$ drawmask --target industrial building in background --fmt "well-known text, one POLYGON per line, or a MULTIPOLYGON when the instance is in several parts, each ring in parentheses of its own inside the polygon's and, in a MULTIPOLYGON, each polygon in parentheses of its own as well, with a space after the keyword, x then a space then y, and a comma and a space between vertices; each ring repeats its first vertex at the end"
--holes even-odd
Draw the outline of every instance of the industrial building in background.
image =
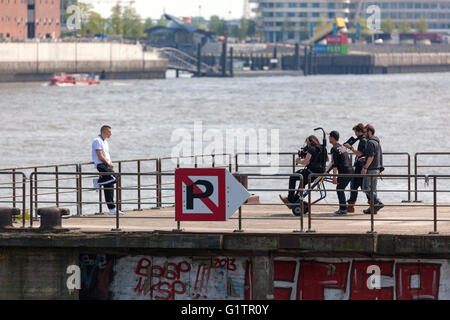
POLYGON ((12 40, 17 39, 30 39, 35 38, 48 39, 60 37, 61 21, 61 0, 0 0, 0 39, 12 40))
POLYGON ((298 42, 309 38, 310 24, 326 23, 337 18, 344 18, 349 25, 355 25, 357 17, 368 17, 366 11, 369 6, 376 5, 380 8, 380 17, 382 22, 389 17, 397 25, 406 19, 412 27, 424 17, 427 21, 430 32, 450 33, 450 0, 381 0, 373 1, 349 0, 248 0, 257 5, 253 10, 256 14, 256 18, 265 41, 270 42, 298 42))

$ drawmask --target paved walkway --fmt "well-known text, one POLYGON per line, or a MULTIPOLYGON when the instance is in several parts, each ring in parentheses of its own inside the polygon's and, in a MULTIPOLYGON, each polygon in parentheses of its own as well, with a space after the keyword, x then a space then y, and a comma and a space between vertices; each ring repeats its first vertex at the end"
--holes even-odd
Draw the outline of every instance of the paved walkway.
MULTIPOLYGON (((433 207, 428 203, 389 203, 375 216, 374 229, 377 233, 392 234, 427 234, 433 230, 433 207)), ((286 206, 275 203, 260 205, 246 205, 242 207, 242 229, 247 233, 290 233, 296 230, 300 230, 300 217, 295 217, 286 206)), ((364 205, 356 208, 356 212, 343 217, 335 217, 332 213, 337 210, 337 206, 323 205, 314 205, 312 211, 311 229, 318 233, 365 233, 371 230, 370 216, 361 212, 368 206, 364 205)), ((120 219, 120 230, 125 231, 171 231, 177 228, 177 224, 174 218, 174 206, 165 208, 126 212, 120 219)), ((80 217, 69 217, 63 219, 63 228, 79 228, 84 231, 110 231, 117 226, 115 217, 108 214, 102 215, 84 215, 80 217)), ((181 222, 181 228, 186 232, 232 232, 239 228, 238 212, 227 222, 181 222)), ((450 235, 450 204, 449 207, 438 207, 438 222, 437 227, 440 235, 450 235)), ((304 215, 304 231, 308 231, 308 218, 304 215)), ((39 226, 39 222, 33 222, 34 227, 39 226)), ((18 223, 18 228, 22 225, 18 223)))

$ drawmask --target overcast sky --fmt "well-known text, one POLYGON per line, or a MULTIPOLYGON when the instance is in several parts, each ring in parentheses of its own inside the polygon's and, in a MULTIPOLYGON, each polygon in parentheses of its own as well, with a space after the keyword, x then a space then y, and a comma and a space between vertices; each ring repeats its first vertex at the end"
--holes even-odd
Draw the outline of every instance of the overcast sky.
MULTIPOLYGON (((243 15, 244 0, 136 0, 133 6, 136 8, 138 13, 144 18, 150 17, 157 20, 163 13, 171 14, 177 16, 198 16, 200 15, 208 19, 213 15, 218 15, 222 18, 228 19, 241 18, 243 15)), ((117 0, 85 0, 81 2, 90 3, 94 5, 94 11, 98 12, 105 17, 109 16, 111 7, 117 3, 117 0)), ((123 0, 120 4, 124 5, 128 4, 128 1, 123 0)))

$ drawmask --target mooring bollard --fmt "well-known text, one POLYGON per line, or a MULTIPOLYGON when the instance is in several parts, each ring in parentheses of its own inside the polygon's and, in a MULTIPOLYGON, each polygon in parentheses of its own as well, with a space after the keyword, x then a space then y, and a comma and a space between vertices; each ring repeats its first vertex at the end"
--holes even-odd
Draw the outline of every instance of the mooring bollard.
POLYGON ((42 208, 38 209, 37 213, 41 218, 40 230, 55 230, 62 229, 62 216, 70 215, 70 210, 66 208, 50 207, 46 208, 42 208))
POLYGON ((16 208, 12 208, 0 207, 0 229, 6 229, 11 228, 14 226, 12 224, 13 216, 21 214, 20 213, 20 209, 16 208))

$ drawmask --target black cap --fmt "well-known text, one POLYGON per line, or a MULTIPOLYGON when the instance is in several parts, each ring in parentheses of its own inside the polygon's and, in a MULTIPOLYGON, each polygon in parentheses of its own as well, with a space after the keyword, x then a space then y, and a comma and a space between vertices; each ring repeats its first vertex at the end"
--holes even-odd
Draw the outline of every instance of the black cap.
POLYGON ((337 131, 331 131, 329 135, 335 139, 337 142, 339 139, 339 132, 337 131))

